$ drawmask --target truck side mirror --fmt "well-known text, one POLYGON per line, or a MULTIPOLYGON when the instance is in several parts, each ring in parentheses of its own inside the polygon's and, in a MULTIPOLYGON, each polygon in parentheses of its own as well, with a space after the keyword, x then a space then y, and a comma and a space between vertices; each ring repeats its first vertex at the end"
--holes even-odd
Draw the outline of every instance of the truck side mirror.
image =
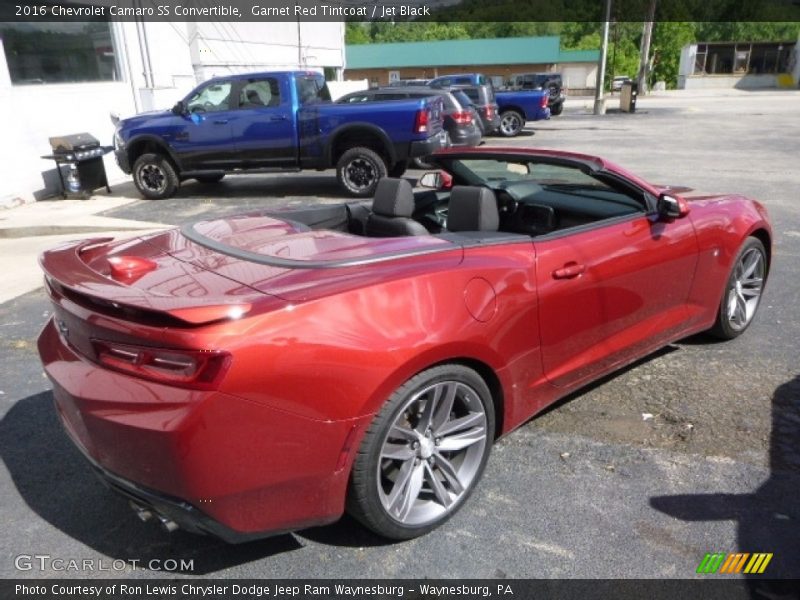
POLYGON ((188 112, 185 102, 183 100, 179 100, 172 108, 172 113, 178 116, 185 116, 188 112))

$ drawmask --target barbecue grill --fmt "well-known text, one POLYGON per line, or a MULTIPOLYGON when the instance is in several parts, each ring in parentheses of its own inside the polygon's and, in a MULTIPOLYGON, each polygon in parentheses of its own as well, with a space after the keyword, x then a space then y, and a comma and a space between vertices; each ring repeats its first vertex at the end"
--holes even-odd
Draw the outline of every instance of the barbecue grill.
POLYGON ((62 195, 65 199, 70 195, 76 195, 83 198, 89 197, 94 190, 104 186, 110 194, 111 190, 108 184, 102 156, 112 150, 112 146, 101 146, 97 138, 87 133, 73 134, 48 138, 50 143, 53 153, 42 158, 56 161, 62 195))

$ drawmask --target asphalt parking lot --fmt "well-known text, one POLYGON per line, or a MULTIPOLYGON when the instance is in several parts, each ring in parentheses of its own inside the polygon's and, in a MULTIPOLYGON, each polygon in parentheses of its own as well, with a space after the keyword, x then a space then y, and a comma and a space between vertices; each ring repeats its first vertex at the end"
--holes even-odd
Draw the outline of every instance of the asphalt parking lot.
MULTIPOLYGON (((589 99, 570 99, 563 115, 541 123, 529 123, 520 138, 488 138, 487 144, 567 149, 605 156, 655 183, 682 185, 709 192, 733 192, 761 199, 771 212, 775 233, 774 262, 759 314, 748 332, 733 342, 717 343, 701 335, 681 341, 560 403, 496 444, 482 483, 464 509, 440 530, 415 541, 391 544, 372 536, 347 517, 336 524, 234 547, 180 532, 168 535, 151 524, 141 524, 124 502, 101 486, 60 430, 35 348, 35 338, 50 309, 40 289, 0 305, 0 500, 5 512, 6 534, 0 542, 0 577, 113 576, 159 577, 163 573, 142 567, 152 559, 183 558, 194 562, 178 576, 249 577, 482 577, 691 578, 706 552, 773 552, 769 575, 800 578, 800 510, 795 498, 800 485, 800 380, 798 305, 800 298, 800 113, 800 91, 668 93, 641 99, 636 114, 591 115, 589 99), (126 562, 125 571, 65 572, 16 569, 14 558, 22 554, 126 562)), ((282 204, 341 200, 332 172, 306 174, 233 176, 211 187, 188 181, 174 199, 156 202, 135 201, 105 212, 102 216, 168 224, 282 204)), ((115 195, 135 197, 132 184, 114 185, 115 195)))

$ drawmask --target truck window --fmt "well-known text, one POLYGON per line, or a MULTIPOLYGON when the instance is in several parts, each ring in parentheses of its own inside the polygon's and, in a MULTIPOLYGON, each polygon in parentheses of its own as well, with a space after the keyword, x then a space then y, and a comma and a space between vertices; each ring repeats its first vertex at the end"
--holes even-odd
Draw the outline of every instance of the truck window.
POLYGON ((278 106, 281 102, 279 82, 276 78, 269 77, 262 79, 249 79, 241 89, 239 96, 239 108, 255 108, 263 106, 278 106))
POLYGON ((305 104, 323 101, 330 101, 330 94, 324 80, 321 76, 306 76, 297 78, 298 96, 301 104, 305 104))
POLYGON ((190 97, 187 103, 190 112, 215 112, 229 110, 230 106, 231 82, 215 82, 207 85, 190 97))

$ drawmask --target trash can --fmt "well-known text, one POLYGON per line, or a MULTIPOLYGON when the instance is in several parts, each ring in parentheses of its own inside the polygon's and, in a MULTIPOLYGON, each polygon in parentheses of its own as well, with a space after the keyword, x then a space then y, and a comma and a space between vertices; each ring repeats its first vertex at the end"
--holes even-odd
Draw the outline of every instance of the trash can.
POLYGON ((636 102, 638 94, 638 82, 634 81, 627 81, 622 84, 622 87, 620 93, 620 111, 623 112, 634 113, 636 109, 636 102))
POLYGON ((55 161, 61 187, 62 196, 66 198, 71 195, 83 198, 88 198, 94 190, 103 187, 110 193, 103 161, 103 155, 114 149, 109 146, 100 146, 99 141, 88 133, 75 134, 49 138, 53 154, 41 157, 55 161))

